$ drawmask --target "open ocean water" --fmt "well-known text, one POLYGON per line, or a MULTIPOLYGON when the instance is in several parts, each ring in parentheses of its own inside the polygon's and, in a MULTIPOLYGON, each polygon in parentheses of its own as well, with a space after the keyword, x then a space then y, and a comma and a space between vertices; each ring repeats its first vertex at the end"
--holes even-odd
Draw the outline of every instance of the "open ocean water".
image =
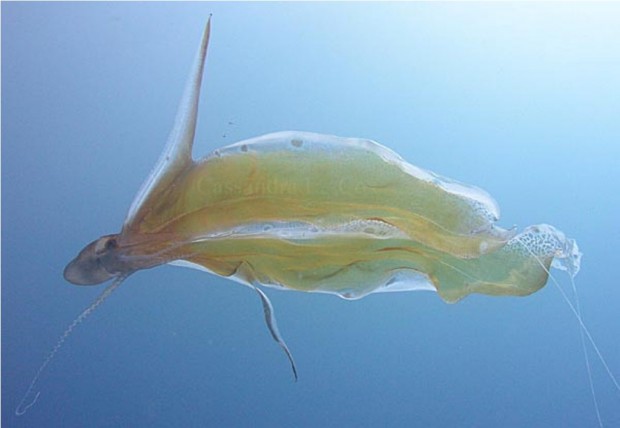
MULTIPOLYGON (((288 362, 265 328, 260 300, 249 288, 202 272, 165 266, 135 274, 71 336, 39 381, 40 400, 21 418, 13 413, 35 372, 68 324, 99 294, 103 286, 77 287, 63 281, 62 268, 87 243, 103 234, 116 233, 138 188, 157 159, 167 137, 207 17, 214 14, 194 154, 198 158, 221 146, 272 131, 299 130, 373 139, 395 150, 411 163, 488 191, 499 202, 504 227, 550 223, 577 240, 584 255, 577 281, 585 321, 615 375, 620 377, 620 251, 620 3, 6 3, 2 3, 2 427, 11 427, 539 427, 598 427, 576 320, 552 284, 525 298, 471 296, 451 306, 430 292, 376 294, 354 302, 327 295, 267 290, 275 307, 281 330, 296 359, 301 379, 294 384, 288 362)), ((602 419, 606 427, 620 427, 620 395, 588 346, 602 419)), ((555 271, 560 283, 570 291, 567 274, 555 271)))

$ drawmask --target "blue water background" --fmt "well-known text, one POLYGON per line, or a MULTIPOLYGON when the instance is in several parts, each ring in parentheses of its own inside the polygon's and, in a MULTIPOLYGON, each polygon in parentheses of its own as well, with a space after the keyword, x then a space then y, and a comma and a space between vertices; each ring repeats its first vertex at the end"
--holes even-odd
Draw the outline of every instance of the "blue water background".
MULTIPOLYGON (((620 376, 619 195, 620 159, 620 3, 414 4, 146 3, 2 3, 2 427, 149 427, 240 426, 352 427, 403 426, 440 427, 597 427, 575 319, 553 284, 526 298, 471 297, 451 306, 431 292, 381 294, 350 302, 333 296, 269 290, 282 331, 295 356, 301 379, 295 384, 286 359, 265 328, 258 296, 244 286, 197 271, 164 266, 134 275, 74 333, 41 379, 39 403, 19 419, 12 414, 36 369, 66 326, 100 293, 102 287, 77 287, 64 282, 61 269, 84 245, 103 234, 117 233, 134 195, 163 148, 206 18, 213 12, 213 23, 194 154, 199 157, 223 145, 272 131, 299 130, 375 139, 400 153, 409 162, 489 191, 501 205, 503 227, 550 223, 577 239, 584 254, 582 270, 577 279, 585 320, 616 376, 620 376)), ((605 426, 620 426, 620 397, 597 359, 591 354, 594 381, 605 426)), ((568 288, 567 275, 559 272, 558 279, 568 288)))

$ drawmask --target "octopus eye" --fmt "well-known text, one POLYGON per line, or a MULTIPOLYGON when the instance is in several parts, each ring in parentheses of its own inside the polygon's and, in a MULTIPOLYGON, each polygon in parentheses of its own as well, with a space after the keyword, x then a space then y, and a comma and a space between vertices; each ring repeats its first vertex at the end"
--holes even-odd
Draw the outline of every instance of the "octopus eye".
POLYGON ((97 242, 95 246, 95 253, 98 254, 98 255, 111 250, 117 247, 118 245, 116 238, 112 237, 104 237, 97 241, 97 242))
POLYGON ((117 240, 114 238, 109 238, 105 243, 105 250, 110 250, 116 248, 118 245, 117 240))

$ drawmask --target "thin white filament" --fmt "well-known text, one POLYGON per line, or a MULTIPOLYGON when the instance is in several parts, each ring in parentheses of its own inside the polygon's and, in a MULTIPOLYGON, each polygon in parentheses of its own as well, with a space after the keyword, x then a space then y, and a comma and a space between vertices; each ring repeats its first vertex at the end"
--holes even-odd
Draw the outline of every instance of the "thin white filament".
MULTIPOLYGON (((603 428, 603 423, 601 417, 598 403, 592 377, 591 367, 585 341, 584 333, 582 329, 580 329, 580 333, 581 343, 585 361, 587 372, 589 384, 595 408, 597 419, 600 427, 603 428)), ((569 274, 574 297, 576 310, 581 318, 581 312, 579 299, 574 280, 573 276, 569 274)))
POLYGON ((65 330, 38 369, 21 401, 15 410, 15 414, 18 416, 25 414, 36 402, 40 394, 38 390, 32 399, 33 391, 42 374, 58 352, 62 347, 66 340, 72 333, 76 327, 88 317, 96 308, 102 304, 123 281, 129 275, 125 275, 117 278, 98 296, 96 300, 77 317, 65 330))
MULTIPOLYGON (((593 348, 609 377, 616 388, 620 393, 620 385, 611 371, 607 363, 582 319, 580 312, 579 302, 577 298, 575 307, 571 302, 564 290, 555 278, 536 255, 532 251, 519 237, 514 238, 532 255, 547 274, 556 288, 560 293, 566 303, 576 318, 581 328, 581 336, 583 341, 584 333, 593 348)), ((584 341, 582 343, 584 351, 589 379, 590 386, 597 415, 599 426, 604 427, 601 419, 597 400, 594 391, 593 383, 591 374, 591 370, 584 341)), ((569 274, 574 293, 577 295, 573 276, 569 274)))

